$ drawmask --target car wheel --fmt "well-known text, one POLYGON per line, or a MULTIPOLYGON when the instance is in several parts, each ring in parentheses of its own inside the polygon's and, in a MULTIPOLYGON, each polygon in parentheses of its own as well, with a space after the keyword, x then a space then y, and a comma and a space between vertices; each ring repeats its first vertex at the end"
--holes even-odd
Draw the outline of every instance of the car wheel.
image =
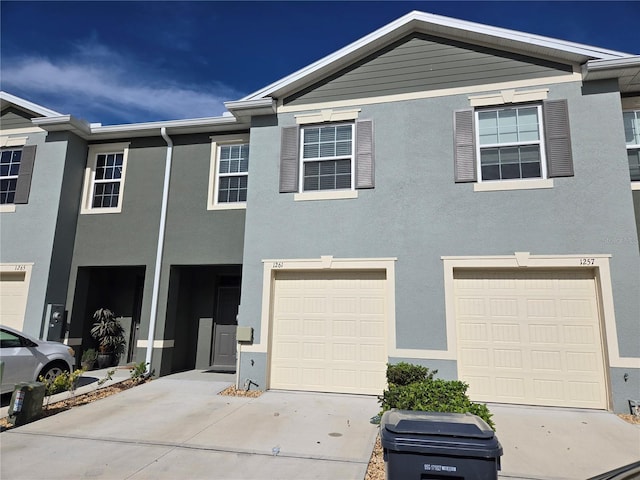
POLYGON ((44 367, 37 378, 43 377, 46 383, 54 382, 52 381, 60 375, 65 372, 69 372, 69 369, 67 367, 60 364, 52 364, 44 367))

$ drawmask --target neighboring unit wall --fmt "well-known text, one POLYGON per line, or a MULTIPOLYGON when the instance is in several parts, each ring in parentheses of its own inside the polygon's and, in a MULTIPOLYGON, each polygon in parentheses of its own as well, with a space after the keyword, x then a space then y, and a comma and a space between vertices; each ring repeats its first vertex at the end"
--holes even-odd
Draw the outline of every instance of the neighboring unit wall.
POLYGON ((77 212, 77 206, 82 168, 76 161, 78 154, 83 155, 84 142, 70 133, 49 134, 34 126, 16 110, 9 108, 2 113, 2 135, 16 136, 6 127, 19 127, 17 137, 27 137, 26 145, 36 145, 36 152, 28 201, 0 214, 0 227, 1 262, 15 264, 15 268, 29 269, 30 277, 24 322, 21 327, 23 331, 36 337, 47 336, 45 315, 48 303, 64 304, 77 212))
MULTIPOLYGON (((550 188, 528 190, 474 191, 474 184, 453 183, 453 111, 470 108, 469 94, 360 105, 359 119, 373 119, 375 136, 375 189, 357 191, 357 198, 337 200, 295 201, 292 194, 278 194, 280 128, 297 124, 293 113, 255 122, 251 132, 252 175, 261 179, 259 187, 249 191, 240 324, 254 327, 254 344, 242 355, 239 382, 249 378, 268 387, 268 333, 261 332, 270 297, 268 279, 264 274, 263 260, 275 260, 286 268, 288 259, 317 259, 328 255, 336 259, 370 259, 395 258, 395 310, 389 314, 392 341, 388 346, 388 357, 416 361, 440 369, 445 375, 454 376, 457 352, 448 342, 452 320, 446 315, 443 256, 475 256, 512 255, 516 252, 565 256, 610 255, 611 291, 602 293, 613 302, 614 311, 607 311, 607 326, 615 325, 615 330, 606 330, 609 346, 617 344, 611 366, 626 365, 632 373, 638 368, 640 306, 638 302, 640 261, 626 165, 619 94, 614 81, 584 86, 580 82, 547 85, 549 99, 568 99, 575 177, 550 179, 550 188), (612 232, 632 242, 611 242, 612 232)), ((608 370, 615 410, 622 411, 639 386, 636 381, 626 382, 614 368, 608 370)))
MULTIPOLYGON (((142 275, 145 280, 141 289, 140 319, 135 358, 139 362, 145 359, 151 315, 156 254, 158 241, 167 146, 164 140, 157 138, 132 139, 129 144, 120 213, 87 213, 79 217, 68 298, 69 304, 73 304, 71 337, 75 343, 89 344, 90 340, 87 333, 91 320, 87 317, 95 308, 116 306, 98 304, 99 300, 90 286, 92 273, 103 275, 101 267, 120 267, 118 275, 129 277, 142 275)), ((170 297, 169 286, 170 272, 173 265, 241 265, 244 230, 244 210, 207 211, 207 201, 211 143, 210 135, 192 135, 172 138, 174 142, 164 245, 155 326, 155 346, 152 365, 158 375, 171 372, 173 350, 178 329, 183 328, 174 320, 181 315, 167 316, 167 304, 170 297)), ((115 291, 104 293, 103 301, 117 302, 109 295, 123 296, 115 291)), ((115 311, 116 315, 136 315, 115 311)), ((122 143, 121 139, 112 143, 122 143)))

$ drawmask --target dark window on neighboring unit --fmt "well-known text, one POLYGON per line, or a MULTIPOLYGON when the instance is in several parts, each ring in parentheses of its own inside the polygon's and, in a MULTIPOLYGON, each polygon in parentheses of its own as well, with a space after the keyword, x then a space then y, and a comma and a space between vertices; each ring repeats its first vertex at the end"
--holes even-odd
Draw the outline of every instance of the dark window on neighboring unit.
POLYGON ((9 148, 0 150, 0 204, 24 204, 28 203, 36 148, 35 146, 27 146, 19 148, 9 148))

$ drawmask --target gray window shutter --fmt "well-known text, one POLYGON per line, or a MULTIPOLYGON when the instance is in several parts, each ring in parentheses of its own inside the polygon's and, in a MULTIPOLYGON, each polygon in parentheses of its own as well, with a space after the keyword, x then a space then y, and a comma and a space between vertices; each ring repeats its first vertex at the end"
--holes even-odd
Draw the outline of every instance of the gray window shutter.
POLYGON ((546 147, 547 165, 547 176, 550 178, 572 176, 574 175, 569 124, 568 117, 568 108, 566 100, 552 100, 543 102, 543 112, 546 147))
POLYGON ((473 123, 474 111, 471 109, 454 112, 454 136, 455 140, 454 163, 454 168, 455 182, 460 183, 477 181, 477 170, 476 165, 473 123))
POLYGON ((14 204, 27 204, 29 196, 36 151, 36 145, 31 146, 26 146, 22 148, 22 152, 18 177, 16 185, 16 190, 14 200, 14 204))
POLYGON ((298 192, 299 172, 299 150, 298 146, 299 134, 299 128, 296 126, 292 127, 283 127, 281 133, 280 173, 280 182, 279 189, 280 193, 285 193, 298 192))
POLYGON ((358 189, 374 188, 375 184, 374 151, 373 124, 373 120, 361 120, 356 122, 355 128, 356 132, 355 171, 355 187, 358 189))

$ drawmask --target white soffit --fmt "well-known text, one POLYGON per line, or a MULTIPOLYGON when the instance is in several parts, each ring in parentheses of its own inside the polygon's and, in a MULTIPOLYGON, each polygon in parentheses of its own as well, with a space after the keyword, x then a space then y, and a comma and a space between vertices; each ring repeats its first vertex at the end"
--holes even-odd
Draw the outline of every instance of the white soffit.
POLYGON ((332 73, 400 38, 414 32, 423 33, 459 41, 536 56, 581 64, 592 59, 616 59, 629 56, 629 54, 513 30, 506 29, 417 11, 413 11, 341 49, 241 99, 250 100, 272 95, 277 97, 301 87, 332 73))

